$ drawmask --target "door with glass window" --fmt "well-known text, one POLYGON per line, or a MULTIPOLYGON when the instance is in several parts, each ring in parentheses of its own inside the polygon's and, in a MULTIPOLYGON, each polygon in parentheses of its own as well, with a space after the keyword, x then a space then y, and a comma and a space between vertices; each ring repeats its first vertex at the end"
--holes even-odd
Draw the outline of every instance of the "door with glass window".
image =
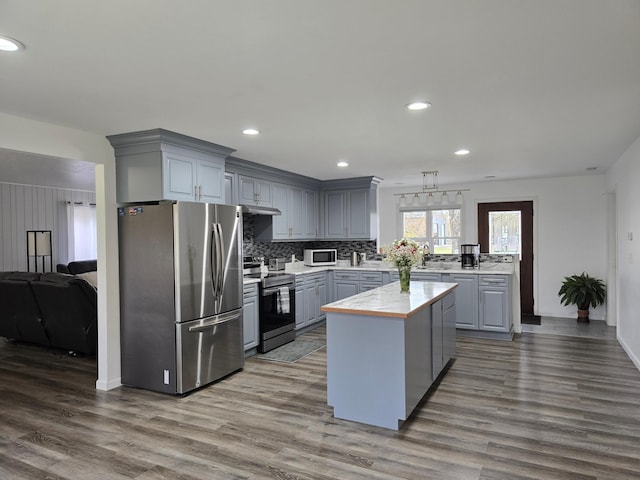
POLYGON ((534 315, 533 280, 533 201, 522 201, 518 202, 478 203, 478 239, 482 253, 511 255, 518 254, 521 260, 520 267, 520 282, 521 314, 534 315))

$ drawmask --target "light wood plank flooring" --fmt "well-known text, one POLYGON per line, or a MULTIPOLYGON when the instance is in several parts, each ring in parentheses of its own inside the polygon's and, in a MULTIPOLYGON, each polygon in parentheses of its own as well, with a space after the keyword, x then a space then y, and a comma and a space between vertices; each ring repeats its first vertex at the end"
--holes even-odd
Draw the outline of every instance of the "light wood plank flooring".
MULTIPOLYGON (((213 385, 181 398, 122 387, 109 392, 95 391, 95 360, 67 355, 39 348, 0 342, 0 479, 290 479, 512 479, 640 479, 640 374, 614 340, 532 334, 517 336, 513 342, 458 338, 458 358, 438 386, 399 432, 334 419, 326 401, 326 352, 323 348, 293 365, 249 358, 243 371, 213 385)), ((325 335, 323 327, 307 334, 321 339, 325 335)))

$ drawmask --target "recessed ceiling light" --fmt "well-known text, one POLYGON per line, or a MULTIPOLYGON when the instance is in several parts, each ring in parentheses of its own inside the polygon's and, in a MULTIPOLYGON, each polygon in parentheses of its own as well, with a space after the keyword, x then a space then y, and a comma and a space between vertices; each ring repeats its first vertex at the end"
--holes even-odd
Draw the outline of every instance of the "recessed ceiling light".
POLYGON ((349 163, 345 161, 341 161, 337 163, 337 166, 342 168, 347 167, 348 167, 349 163))
POLYGON ((25 48, 23 44, 16 40, 9 37, 4 36, 0 36, 0 51, 14 52, 25 48))
POLYGON ((424 101, 417 101, 419 102, 415 102, 407 104, 406 107, 410 110, 422 110, 427 109, 431 107, 431 103, 424 101))
POLYGON ((259 130, 252 128, 247 128, 242 131, 243 134, 248 135, 257 135, 260 133, 259 130))
POLYGON ((461 156, 468 155, 470 152, 470 150, 463 148, 454 152, 455 155, 461 156))

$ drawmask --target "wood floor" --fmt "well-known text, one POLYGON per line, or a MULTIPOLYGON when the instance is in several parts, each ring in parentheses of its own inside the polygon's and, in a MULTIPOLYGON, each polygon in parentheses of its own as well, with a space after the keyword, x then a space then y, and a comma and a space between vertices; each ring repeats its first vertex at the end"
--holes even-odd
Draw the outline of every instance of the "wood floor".
MULTIPOLYGON (((0 479, 289 479, 491 479, 640 479, 640 374, 614 340, 525 334, 510 342, 459 338, 457 359, 441 382, 399 432, 334 419, 326 401, 326 352, 323 348, 293 365, 249 358, 243 372, 182 398, 125 388, 104 392, 95 391, 95 360, 0 341, 0 479)), ((307 335, 324 337, 322 328, 307 335)))

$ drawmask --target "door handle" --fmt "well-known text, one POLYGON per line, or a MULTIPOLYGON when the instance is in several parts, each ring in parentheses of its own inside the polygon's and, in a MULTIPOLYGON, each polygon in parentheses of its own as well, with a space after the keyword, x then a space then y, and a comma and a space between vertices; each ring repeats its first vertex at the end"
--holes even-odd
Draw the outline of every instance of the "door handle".
POLYGON ((212 320, 200 325, 189 327, 189 332, 193 332, 197 333, 211 328, 220 325, 227 323, 236 319, 240 317, 240 313, 233 313, 221 315, 212 320))

